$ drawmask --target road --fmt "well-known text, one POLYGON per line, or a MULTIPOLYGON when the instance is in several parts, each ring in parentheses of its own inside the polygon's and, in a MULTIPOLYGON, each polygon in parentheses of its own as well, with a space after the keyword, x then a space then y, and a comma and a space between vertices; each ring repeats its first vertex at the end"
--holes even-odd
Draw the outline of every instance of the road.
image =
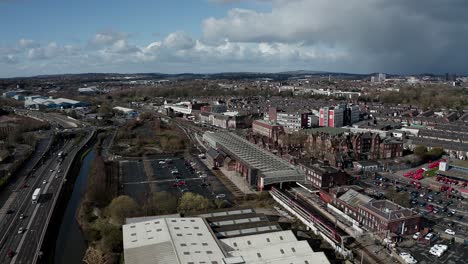
POLYGON ((69 129, 77 128, 83 126, 83 122, 58 113, 47 113, 39 111, 20 109, 15 109, 15 113, 19 115, 22 115, 37 119, 42 121, 46 121, 54 127, 69 129))
POLYGON ((25 182, 29 186, 25 188, 20 188, 12 194, 13 200, 9 208, 15 212, 6 216, 1 223, 0 244, 0 263, 33 263, 37 256, 42 239, 48 225, 49 218, 54 208, 54 200, 58 195, 63 183, 67 179, 63 176, 73 161, 76 152, 79 151, 73 139, 59 141, 59 146, 50 151, 50 155, 46 155, 44 160, 25 182), (32 203, 32 194, 36 188, 41 188, 40 197, 37 203, 32 203), (57 154, 61 151, 66 154, 64 158, 60 158, 57 154), (10 258, 7 253, 11 250, 15 253, 14 257, 10 258), (21 235, 18 231, 22 226, 25 230, 21 235), (20 214, 24 214, 24 219, 20 219, 20 214))

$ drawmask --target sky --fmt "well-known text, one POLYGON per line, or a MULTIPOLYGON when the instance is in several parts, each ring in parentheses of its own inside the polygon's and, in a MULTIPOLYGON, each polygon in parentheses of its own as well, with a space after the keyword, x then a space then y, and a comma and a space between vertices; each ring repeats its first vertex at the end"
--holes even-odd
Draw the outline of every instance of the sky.
POLYGON ((468 1, 464 0, 239 0, 81 0, 77 1, 43 0, 0 0, 0 78, 49 74, 100 72, 135 73, 147 72, 180 73, 186 72, 205 73, 249 71, 254 72, 277 72, 295 70, 313 70, 358 73, 383 72, 400 74, 427 73, 468 73, 468 1))

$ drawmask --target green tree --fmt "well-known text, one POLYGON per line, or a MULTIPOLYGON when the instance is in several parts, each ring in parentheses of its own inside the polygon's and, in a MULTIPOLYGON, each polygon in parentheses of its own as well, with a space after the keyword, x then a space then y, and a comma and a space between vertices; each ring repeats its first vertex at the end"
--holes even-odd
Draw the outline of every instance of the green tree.
POLYGON ((212 207, 210 200, 198 194, 193 193, 189 192, 185 192, 180 199, 179 203, 178 210, 181 213, 188 213, 199 212, 204 211, 212 207))
POLYGON ((416 146, 414 150, 414 154, 421 158, 425 157, 424 156, 427 152, 427 147, 425 146, 420 145, 416 146))
POLYGON ((157 192, 152 195, 148 200, 145 206, 148 214, 171 214, 177 212, 178 201, 176 197, 168 192, 164 191, 162 192, 157 192))
POLYGON ((122 195, 115 198, 112 201, 106 209, 106 213, 110 218, 111 222, 117 224, 121 225, 125 223, 125 218, 138 216, 141 210, 137 203, 129 196, 122 195))
POLYGON ((123 247, 123 243, 122 232, 119 227, 114 226, 112 225, 108 225, 108 228, 104 229, 102 233, 102 245, 103 249, 107 252, 121 252, 123 247))

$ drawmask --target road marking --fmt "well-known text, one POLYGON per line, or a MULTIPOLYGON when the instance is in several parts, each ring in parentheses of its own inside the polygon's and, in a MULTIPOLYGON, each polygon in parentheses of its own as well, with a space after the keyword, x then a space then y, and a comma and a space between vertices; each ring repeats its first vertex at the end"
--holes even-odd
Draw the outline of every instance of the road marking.
POLYGON ((16 198, 16 197, 18 194, 18 192, 13 192, 4 204, 2 208, 0 210, 0 222, 2 221, 6 214, 11 204, 16 198))
POLYGON ((19 252, 20 252, 22 246, 27 235, 26 232, 28 232, 29 229, 32 224, 32 223, 39 208, 39 204, 38 206, 37 204, 32 215, 29 220, 29 222, 23 234, 21 234, 22 236, 21 240, 15 252, 17 252, 10 263, 13 264, 15 263, 19 252))
POLYGON ((183 179, 171 179, 163 180, 145 181, 133 182, 121 183, 124 185, 135 185, 139 184, 156 183, 174 182, 181 181, 190 181, 199 180, 203 180, 203 178, 187 178, 183 179))

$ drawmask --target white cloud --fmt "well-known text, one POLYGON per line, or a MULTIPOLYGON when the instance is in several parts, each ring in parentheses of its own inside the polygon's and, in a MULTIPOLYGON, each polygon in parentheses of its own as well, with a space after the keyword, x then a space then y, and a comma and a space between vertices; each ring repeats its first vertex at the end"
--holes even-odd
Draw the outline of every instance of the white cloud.
POLYGON ((119 41, 124 40, 129 36, 125 33, 113 31, 108 31, 106 32, 101 32, 96 34, 91 38, 89 42, 91 46, 96 47, 108 46, 114 44, 119 41))
MULTIPOLYGON (((273 71, 297 69, 363 72, 385 71, 390 72, 468 72, 466 64, 468 53, 464 52, 468 42, 468 18, 465 12, 468 8, 468 2, 457 0, 332 0, 262 0, 272 6, 270 10, 232 9, 223 17, 205 19, 202 24, 202 37, 195 37, 183 31, 177 31, 164 36, 155 36, 148 43, 140 43, 133 35, 116 31, 100 32, 91 37, 85 45, 66 45, 53 42, 44 44, 25 38, 10 46, 0 46, 0 64, 16 63, 14 67, 34 67, 33 60, 41 60, 41 65, 60 65, 60 70, 80 68, 87 72, 97 69, 123 69, 127 72, 158 69, 162 71, 207 71, 216 72, 230 70, 251 71, 273 71)), ((215 2, 236 2, 231 0, 215 2)))
POLYGON ((163 44, 166 48, 168 48, 176 50, 184 50, 189 49, 194 47, 195 43, 195 41, 186 33, 181 31, 177 31, 170 34, 164 39, 163 44))
POLYGON ((29 39, 23 39, 25 38, 18 40, 18 44, 20 48, 31 48, 38 47, 39 45, 38 43, 33 40, 29 39))

